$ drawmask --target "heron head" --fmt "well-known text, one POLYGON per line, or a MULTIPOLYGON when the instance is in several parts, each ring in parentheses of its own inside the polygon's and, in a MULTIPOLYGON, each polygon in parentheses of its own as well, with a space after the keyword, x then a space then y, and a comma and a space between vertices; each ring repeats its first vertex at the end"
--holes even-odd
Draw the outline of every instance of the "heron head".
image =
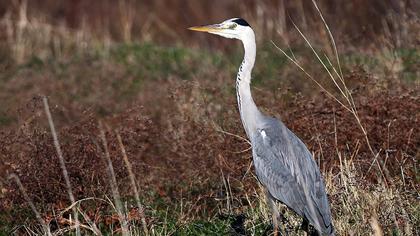
POLYGON ((244 19, 240 18, 233 18, 222 22, 222 23, 203 26, 190 27, 189 30, 204 32, 207 32, 213 34, 219 35, 226 38, 237 39, 242 40, 251 32, 253 32, 250 26, 244 19))

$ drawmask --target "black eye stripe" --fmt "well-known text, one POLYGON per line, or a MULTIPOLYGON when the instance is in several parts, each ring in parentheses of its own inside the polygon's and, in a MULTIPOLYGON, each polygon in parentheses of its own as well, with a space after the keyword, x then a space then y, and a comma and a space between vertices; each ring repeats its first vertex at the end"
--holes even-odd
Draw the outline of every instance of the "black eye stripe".
POLYGON ((238 25, 245 26, 250 26, 244 19, 240 18, 234 20, 232 21, 238 24, 238 25))

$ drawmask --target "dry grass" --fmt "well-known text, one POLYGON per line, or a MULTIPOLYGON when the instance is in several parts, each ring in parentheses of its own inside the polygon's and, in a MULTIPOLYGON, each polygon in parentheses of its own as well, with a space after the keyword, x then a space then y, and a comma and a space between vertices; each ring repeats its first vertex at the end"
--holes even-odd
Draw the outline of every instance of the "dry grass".
MULTIPOLYGON (((131 215, 130 227, 140 233, 143 214, 135 201, 130 200, 133 188, 127 174, 117 135, 111 130, 116 129, 120 135, 139 185, 139 194, 145 208, 145 220, 151 234, 165 235, 194 226, 194 222, 201 219, 217 224, 217 217, 230 216, 223 221, 231 227, 229 221, 244 214, 243 229, 259 236, 270 229, 270 219, 250 164, 249 144, 240 137, 244 135, 234 111, 232 116, 228 111, 209 112, 218 107, 219 90, 209 98, 206 90, 208 85, 189 85, 183 82, 171 82, 177 88, 159 110, 172 119, 149 121, 150 114, 143 109, 131 110, 103 121, 111 128, 105 132, 109 150, 123 202, 125 214, 131 215), (221 126, 225 132, 219 132, 221 126)), ((305 140, 319 162, 325 176, 338 232, 367 235, 374 231, 370 224, 376 220, 384 232, 405 232, 404 235, 415 235, 417 224, 416 189, 418 185, 415 172, 415 150, 416 144, 409 144, 403 134, 412 129, 400 118, 413 115, 418 107, 415 101, 410 107, 406 97, 382 96, 383 92, 379 90, 377 95, 370 95, 368 100, 363 94, 354 98, 362 119, 368 121, 369 132, 375 140, 374 145, 389 145, 388 157, 380 155, 380 159, 387 163, 382 167, 388 170, 391 186, 387 187, 377 181, 378 176, 373 171, 366 180, 366 173, 372 161, 368 147, 363 144, 363 133, 354 128, 354 119, 350 113, 326 97, 319 101, 309 101, 300 97, 285 107, 274 105, 270 112, 282 111, 285 122, 305 140), (389 139, 382 134, 389 128, 379 119, 375 121, 369 119, 369 113, 382 114, 384 108, 388 115, 380 115, 384 119, 394 120, 394 129, 389 130, 389 139), (395 107, 389 110, 388 100, 392 100, 395 107), (408 110, 403 112, 399 109, 402 105, 408 110)), ((53 212, 60 212, 68 206, 65 202, 66 192, 62 185, 58 163, 55 158, 53 140, 46 135, 42 126, 44 117, 38 117, 31 125, 27 132, 14 137, 12 133, 2 138, 4 145, 9 148, 1 152, 9 166, 9 170, 17 171, 24 185, 31 189, 30 196, 35 200, 38 207, 46 204, 50 206, 43 214, 51 221, 57 217, 53 212), (24 160, 14 159, 17 149, 24 160), (46 162, 41 159, 51 156, 46 162)), ((60 136, 64 141, 63 146, 64 156, 72 158, 68 164, 70 177, 79 199, 94 196, 100 198, 113 195, 106 177, 106 164, 101 161, 102 152, 95 148, 95 139, 100 143, 100 131, 94 119, 86 119, 81 123, 61 130, 60 136)), ((89 205, 79 204, 81 209, 95 225, 105 224, 118 230, 117 211, 108 203, 104 204, 97 200, 91 200, 89 205)), ((12 185, 6 185, 7 191, 3 198, 5 210, 15 206, 26 207, 26 202, 12 185)), ((288 212, 286 217, 291 220, 288 226, 294 233, 300 221, 288 212)), ((273 101, 260 95, 258 101, 264 107, 270 107, 273 101)), ((235 109, 234 96, 222 98, 230 106, 235 109)), ((59 218, 58 222, 69 222, 59 218)), ((89 225, 84 219, 82 224, 89 225)))

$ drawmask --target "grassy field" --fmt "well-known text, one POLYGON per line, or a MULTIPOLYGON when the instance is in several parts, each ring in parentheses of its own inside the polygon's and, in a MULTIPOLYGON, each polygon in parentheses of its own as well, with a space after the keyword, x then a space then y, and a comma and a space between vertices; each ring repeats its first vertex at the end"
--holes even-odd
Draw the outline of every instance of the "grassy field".
MULTIPOLYGON (((172 35, 161 40, 153 30, 143 32, 141 40, 132 40, 136 35, 123 30, 118 35, 110 25, 110 38, 98 36, 104 32, 87 31, 41 22, 41 18, 28 16, 27 26, 20 26, 22 4, 15 18, 4 16, 0 28, 10 23, 13 33, 0 39, 0 235, 42 235, 49 231, 56 235, 76 235, 74 217, 77 213, 83 235, 120 234, 125 230, 135 235, 272 235, 271 217, 253 169, 251 151, 240 121, 235 98, 235 75, 242 58, 242 48, 238 42, 199 36, 183 41, 172 42, 172 35), (63 175, 63 162, 68 173, 63 175)), ((308 145, 318 163, 325 180, 336 229, 339 235, 419 235, 420 218, 418 158, 420 145, 419 124, 420 101, 419 96, 420 54, 414 30, 407 35, 396 37, 395 29, 387 33, 405 43, 369 45, 352 41, 338 42, 343 76, 357 112, 348 111, 312 81, 271 43, 270 38, 303 66, 305 70, 340 102, 347 103, 321 64, 301 39, 287 47, 282 40, 297 36, 285 34, 276 37, 268 33, 269 24, 258 22, 253 13, 243 9, 250 16, 258 32, 265 32, 264 37, 258 38, 257 60, 253 75, 253 96, 263 111, 279 118, 308 145)), ((286 219, 284 223, 290 235, 304 235, 300 229, 301 219, 283 206, 279 206, 286 219)), ((333 58, 333 51, 325 37, 314 41, 315 49, 333 58)), ((188 34, 178 29, 182 24, 178 22, 174 32, 184 40, 188 34)), ((382 33, 368 36, 383 43, 382 33)), ((314 39, 321 34, 318 29, 309 31, 314 39)), ((270 17, 267 3, 264 16, 264 20, 270 17)), ((419 29, 417 24, 404 26, 408 29, 419 29)), ((55 5, 47 5, 52 13, 55 5)), ((161 21, 173 19, 169 15, 161 21)), ((155 20, 153 24, 165 28, 155 20)), ((309 21, 307 28, 314 27, 309 21)))

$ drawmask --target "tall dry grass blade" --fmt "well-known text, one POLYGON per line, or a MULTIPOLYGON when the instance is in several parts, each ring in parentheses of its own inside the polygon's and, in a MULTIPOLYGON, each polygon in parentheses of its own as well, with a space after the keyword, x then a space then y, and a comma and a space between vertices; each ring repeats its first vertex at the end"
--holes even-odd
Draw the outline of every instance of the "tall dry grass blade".
MULTIPOLYGON (((335 40, 329 27, 324 18, 322 13, 317 5, 315 0, 312 0, 312 2, 316 9, 327 31, 332 44, 332 45, 336 59, 337 65, 339 69, 340 75, 339 77, 343 78, 343 74, 342 72, 341 65, 338 52, 336 45, 335 40)), ((346 86, 344 82, 344 80, 342 80, 344 86, 346 86)))
MULTIPOLYGON (((49 106, 47 98, 44 96, 43 98, 43 102, 48 121, 53 139, 54 144, 57 154, 62 172, 64 178, 66 183, 67 191, 70 200, 73 205, 75 202, 75 198, 72 192, 72 188, 65 162, 62 151, 60 146, 52 117, 49 106)), ((81 235, 79 224, 78 215, 77 211, 74 207, 73 211, 76 227, 76 235, 79 236, 81 235)))
POLYGON ((329 66, 330 66, 334 73, 341 82, 342 83, 344 84, 344 89, 341 89, 341 85, 340 87, 336 82, 334 78, 334 81, 333 79, 335 86, 339 88, 340 92, 345 98, 347 101, 351 95, 349 92, 349 91, 345 85, 344 79, 340 75, 336 68, 335 67, 332 63, 328 56, 324 53, 324 57, 327 61, 329 66))
MULTIPOLYGON (((358 124, 364 135, 367 144, 370 151, 374 158, 374 162, 376 162, 378 169, 385 184, 387 187, 387 180, 385 176, 381 166, 377 158, 379 156, 379 152, 375 153, 370 143, 369 137, 367 132, 359 117, 355 103, 352 95, 345 82, 342 71, 338 53, 337 47, 333 36, 329 27, 324 18, 322 13, 314 0, 312 2, 316 9, 322 21, 325 28, 328 33, 334 52, 336 58, 339 74, 328 58, 329 57, 325 56, 336 73, 343 85, 345 92, 341 92, 343 96, 349 104, 351 108, 353 116, 354 116, 358 124)), ((301 32, 298 30, 305 39, 305 40, 312 49, 312 47, 301 32)), ((370 172, 372 164, 369 169, 366 174, 370 172)), ((332 76, 331 79, 335 82, 332 76)), ((321 61, 322 65, 324 63, 321 61)), ((338 85, 335 86, 339 87, 338 85)))
MULTIPOLYGON (((363 133, 366 142, 368 146, 369 150, 374 158, 374 162, 376 162, 379 172, 386 186, 388 185, 387 181, 381 166, 377 158, 378 154, 374 151, 372 147, 366 130, 359 117, 355 103, 350 91, 346 85, 342 72, 336 44, 328 25, 324 19, 321 12, 315 2, 312 0, 313 3, 317 9, 318 13, 321 18, 326 29, 329 35, 339 69, 337 70, 328 57, 325 55, 329 64, 332 68, 337 77, 341 81, 343 88, 338 84, 333 74, 327 66, 323 61, 310 42, 307 38, 291 18, 292 23, 298 32, 312 51, 315 56, 320 63, 328 74, 330 79, 331 79, 344 98, 348 106, 343 104, 338 98, 334 96, 328 91, 309 74, 304 70, 302 66, 285 53, 285 52, 272 42, 277 49, 281 51, 284 55, 306 74, 306 76, 316 83, 319 87, 335 100, 353 115, 356 120, 359 127, 363 133)), ((366 174, 370 172, 370 167, 368 171, 366 174)))
POLYGON ((35 215, 38 221, 41 225, 44 231, 44 233, 50 236, 52 235, 49 228, 46 223, 42 218, 40 214, 37 210, 33 202, 28 195, 26 190, 21 182, 19 177, 15 174, 10 174, 9 176, 9 180, 12 179, 15 181, 24 197, 26 202, 29 204, 31 209, 35 215))
MULTIPOLYGON (((350 91, 347 86, 344 79, 339 58, 338 51, 336 45, 335 40, 328 25, 325 20, 318 6, 314 0, 312 0, 312 2, 317 10, 318 13, 328 34, 333 48, 337 63, 339 74, 337 71, 335 67, 331 62, 328 57, 328 56, 325 55, 330 65, 334 70, 337 76, 343 84, 344 90, 345 93, 341 93, 346 99, 353 111, 353 115, 354 115, 358 122, 360 127, 365 135, 367 136, 367 133, 364 127, 360 121, 360 119, 357 112, 357 107, 356 107, 352 96, 350 91)), ((296 24, 295 26, 299 32, 311 48, 312 48, 309 41, 304 36, 297 27, 296 24)), ((367 139, 368 144, 371 151, 374 156, 376 155, 372 148, 371 148, 369 140, 367 139)), ((313 50, 315 54, 317 53, 313 50)), ((322 59, 321 62, 322 64, 322 59)))
POLYGON ((123 210, 123 206, 118 188, 117 182, 112 162, 111 160, 107 142, 104 129, 103 128, 102 122, 99 122, 100 137, 103 145, 104 151, 104 156, 108 165, 107 172, 110 180, 110 184, 115 204, 115 206, 119 219, 121 225, 122 233, 123 236, 127 236, 129 235, 128 224, 123 210))
MULTIPOLYGON (((323 62, 321 58, 312 45, 305 35, 302 32, 299 28, 294 22, 292 19, 292 24, 293 24, 295 28, 301 36, 305 41, 312 51, 325 70, 328 74, 330 78, 333 82, 335 86, 339 89, 340 93, 345 97, 346 101, 348 100, 346 93, 344 93, 341 87, 342 86, 339 86, 330 70, 328 69, 327 65, 323 62)), ((334 66, 333 67, 334 69, 334 66)), ((337 99, 338 101, 338 98, 337 99)))
POLYGON ((308 73, 297 61, 292 58, 283 50, 277 45, 272 41, 271 42, 275 48, 281 52, 291 61, 306 75, 306 77, 313 81, 317 86, 321 88, 321 90, 325 92, 329 97, 333 99, 342 106, 342 107, 351 112, 351 109, 349 108, 345 105, 336 97, 323 86, 317 80, 313 78, 313 76, 308 73))
POLYGON ((149 234, 145 217, 145 213, 143 205, 141 203, 137 186, 135 176, 133 172, 131 163, 128 159, 125 148, 122 141, 120 134, 116 132, 117 137, 118 141, 125 164, 129 174, 129 176, 134 193, 138 209, 139 209, 141 220, 142 225, 145 235, 149 235, 149 234))

